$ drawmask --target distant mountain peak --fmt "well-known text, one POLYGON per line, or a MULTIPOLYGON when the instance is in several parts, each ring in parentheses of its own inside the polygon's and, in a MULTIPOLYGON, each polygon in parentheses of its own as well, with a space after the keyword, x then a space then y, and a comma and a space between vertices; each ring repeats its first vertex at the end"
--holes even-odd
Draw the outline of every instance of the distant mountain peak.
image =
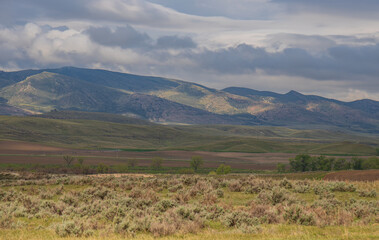
POLYGON ((304 95, 294 90, 292 90, 287 93, 285 95, 300 96, 304 96, 304 95))

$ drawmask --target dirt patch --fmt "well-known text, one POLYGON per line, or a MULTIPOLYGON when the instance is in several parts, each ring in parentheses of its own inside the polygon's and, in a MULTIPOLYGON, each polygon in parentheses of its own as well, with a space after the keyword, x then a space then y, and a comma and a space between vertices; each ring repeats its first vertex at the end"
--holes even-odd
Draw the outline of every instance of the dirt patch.
POLYGON ((353 171, 343 171, 330 173, 325 176, 324 180, 328 180, 355 181, 378 181, 379 179, 379 170, 357 170, 353 171))
POLYGON ((91 175, 89 176, 96 177, 104 178, 109 177, 113 177, 117 178, 126 176, 129 177, 139 177, 150 178, 155 176, 151 174, 133 174, 127 173, 119 174, 121 173, 117 173, 115 174, 99 174, 91 175))
POLYGON ((52 147, 38 144, 25 142, 11 141, 0 141, 0 152, 3 153, 10 153, 15 151, 20 152, 20 151, 37 152, 48 152, 63 151, 64 149, 62 148, 52 147))

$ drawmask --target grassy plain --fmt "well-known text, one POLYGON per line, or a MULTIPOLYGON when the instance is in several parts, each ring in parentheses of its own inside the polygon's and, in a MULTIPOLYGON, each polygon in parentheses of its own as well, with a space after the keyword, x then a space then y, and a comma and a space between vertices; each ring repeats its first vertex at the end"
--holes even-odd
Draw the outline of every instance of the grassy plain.
POLYGON ((374 155, 379 144, 378 136, 373 136, 347 133, 336 130, 299 130, 280 127, 250 126, 168 126, 153 124, 137 124, 119 123, 121 119, 113 120, 105 114, 103 122, 100 114, 95 116, 97 120, 71 119, 51 119, 32 117, 20 117, 0 116, 0 139, 40 143, 48 146, 81 149, 122 149, 131 151, 150 150, 175 150, 221 152, 277 153, 300 153, 346 155, 374 155))
POLYGON ((263 178, 256 175, 237 175, 215 176, 183 175, 122 175, 115 177, 109 175, 95 176, 55 175, 25 173, 9 173, 0 180, 0 239, 157 239, 310 239, 377 239, 379 232, 379 199, 376 193, 379 191, 379 182, 346 182, 315 180, 294 180, 263 178))

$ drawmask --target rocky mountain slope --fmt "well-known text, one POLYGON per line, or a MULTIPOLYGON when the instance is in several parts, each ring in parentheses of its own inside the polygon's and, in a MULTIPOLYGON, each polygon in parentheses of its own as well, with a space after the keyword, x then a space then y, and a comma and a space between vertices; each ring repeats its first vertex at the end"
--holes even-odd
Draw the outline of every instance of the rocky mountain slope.
POLYGON ((260 91, 244 88, 232 87, 221 90, 212 89, 198 84, 172 79, 157 77, 141 76, 95 69, 85 69, 69 67, 55 69, 28 70, 13 72, 0 72, 0 114, 18 115, 23 114, 48 112, 55 109, 62 110, 76 110, 94 112, 102 112, 134 116, 156 122, 167 123, 251 125, 275 125, 305 127, 313 126, 334 127, 339 127, 351 130, 369 132, 379 132, 379 102, 367 99, 351 102, 343 102, 318 96, 306 95, 293 91, 283 94, 266 91, 260 91))

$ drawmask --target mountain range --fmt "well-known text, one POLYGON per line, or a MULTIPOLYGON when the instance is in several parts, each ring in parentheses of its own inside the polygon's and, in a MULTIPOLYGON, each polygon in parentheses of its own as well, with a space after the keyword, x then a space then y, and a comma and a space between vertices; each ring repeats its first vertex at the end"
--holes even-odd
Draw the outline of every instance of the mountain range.
POLYGON ((120 114, 148 120, 154 122, 170 124, 213 124, 236 125, 265 125, 313 128, 317 127, 338 128, 370 133, 379 133, 379 102, 367 99, 350 102, 345 102, 312 95, 306 95, 293 91, 283 94, 266 91, 259 91, 247 88, 233 87, 218 90, 190 82, 159 77, 144 76, 93 69, 86 69, 69 67, 54 69, 27 70, 11 72, 0 71, 0 115, 29 115, 49 112, 53 110, 71 110, 120 114))

